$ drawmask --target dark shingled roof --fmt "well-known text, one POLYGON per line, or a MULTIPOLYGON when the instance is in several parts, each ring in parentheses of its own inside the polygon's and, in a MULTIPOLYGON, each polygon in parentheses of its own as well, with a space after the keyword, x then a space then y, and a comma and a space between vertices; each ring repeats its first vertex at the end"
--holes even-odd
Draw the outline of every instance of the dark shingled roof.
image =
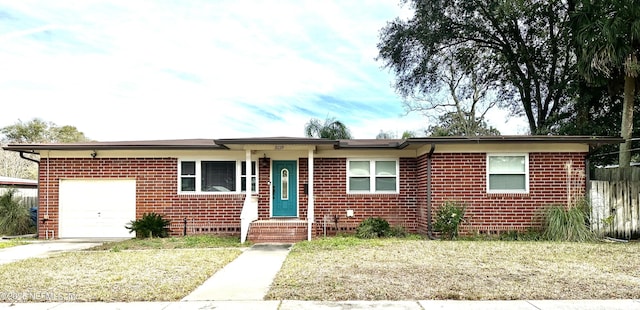
POLYGON ((475 143, 479 144, 482 143, 576 143, 592 145, 615 144, 623 143, 625 141, 619 137, 587 136, 542 136, 512 135, 510 136, 472 136, 466 137, 462 136, 440 137, 410 138, 406 140, 403 144, 424 143, 422 144, 443 143, 452 144, 475 143))
POLYGON ((100 142, 64 143, 21 144, 10 144, 3 148, 6 150, 17 151, 32 151, 37 153, 38 150, 85 150, 89 149, 98 150, 110 149, 119 150, 144 149, 224 149, 225 147, 220 145, 216 145, 213 139, 179 139, 177 140, 158 140, 136 141, 122 141, 100 142))
POLYGON ((466 137, 462 136, 432 137, 401 139, 360 139, 338 140, 311 138, 283 137, 266 137, 227 139, 191 139, 135 141, 101 142, 34 144, 10 144, 4 147, 5 150, 37 153, 41 150, 103 150, 107 149, 120 150, 169 149, 227 149, 226 145, 258 144, 311 145, 332 145, 337 149, 403 149, 409 146, 419 146, 431 144, 475 144, 498 143, 575 143, 592 145, 615 144, 623 143, 624 139, 617 137, 585 136, 522 136, 486 136, 466 137))
POLYGON ((305 144, 317 145, 324 144, 334 144, 337 142, 334 140, 320 138, 294 137, 256 137, 254 138, 244 138, 222 139, 214 139, 215 143, 219 145, 242 144, 298 144, 296 145, 305 144))

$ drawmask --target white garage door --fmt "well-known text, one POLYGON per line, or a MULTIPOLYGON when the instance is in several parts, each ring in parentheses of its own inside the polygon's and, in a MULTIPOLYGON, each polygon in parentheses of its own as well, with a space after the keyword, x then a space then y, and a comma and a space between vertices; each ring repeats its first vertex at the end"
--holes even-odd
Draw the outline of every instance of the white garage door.
POLYGON ((136 197, 136 185, 135 180, 93 179, 67 179, 59 181, 59 238, 94 238, 117 237, 135 237, 125 227, 130 221, 135 219, 136 197))

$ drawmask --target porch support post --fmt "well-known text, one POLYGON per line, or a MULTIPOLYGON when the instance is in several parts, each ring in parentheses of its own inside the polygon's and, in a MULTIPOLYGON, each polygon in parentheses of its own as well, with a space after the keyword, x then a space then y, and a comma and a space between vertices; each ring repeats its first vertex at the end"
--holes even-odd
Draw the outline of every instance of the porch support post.
POLYGON ((308 228, 308 241, 312 241, 312 228, 314 221, 314 189, 313 185, 314 177, 314 150, 310 149, 308 152, 308 208, 307 212, 308 228))
POLYGON ((241 213, 240 217, 241 223, 241 243, 245 242, 248 236, 248 232, 249 228, 251 222, 257 219, 257 202, 252 201, 251 180, 251 150, 246 149, 246 162, 245 166, 246 170, 245 193, 245 199, 241 213))
POLYGON ((246 150, 245 168, 246 174, 245 187, 246 189, 245 204, 247 204, 251 202, 251 197, 252 193, 251 188, 251 177, 252 173, 251 166, 251 150, 246 150))

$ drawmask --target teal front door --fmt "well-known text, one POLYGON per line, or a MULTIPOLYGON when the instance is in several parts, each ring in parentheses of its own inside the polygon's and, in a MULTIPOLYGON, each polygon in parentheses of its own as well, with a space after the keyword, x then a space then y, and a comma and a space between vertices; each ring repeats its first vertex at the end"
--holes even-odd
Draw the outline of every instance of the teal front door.
POLYGON ((272 175, 273 175, 273 202, 272 217, 297 217, 297 161, 273 161, 272 175))

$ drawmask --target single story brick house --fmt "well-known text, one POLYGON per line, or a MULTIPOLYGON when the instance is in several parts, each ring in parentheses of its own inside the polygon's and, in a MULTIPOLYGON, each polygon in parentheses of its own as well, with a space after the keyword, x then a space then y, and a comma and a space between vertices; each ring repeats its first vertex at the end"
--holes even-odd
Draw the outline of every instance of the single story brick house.
POLYGON ((39 154, 39 238, 106 237, 131 237, 124 224, 149 212, 160 213, 171 221, 171 234, 214 234, 237 235, 255 242, 287 242, 310 239, 321 235, 353 231, 361 221, 369 217, 381 217, 412 232, 431 235, 434 215, 439 206, 450 200, 466 204, 466 219, 461 228, 466 233, 494 233, 524 230, 541 225, 539 211, 550 204, 566 204, 569 197, 583 196, 586 184, 588 153, 597 145, 622 143, 621 138, 581 136, 488 136, 484 137, 434 137, 399 140, 339 140, 281 137, 270 138, 206 139, 48 144, 9 144, 4 150, 39 154))

